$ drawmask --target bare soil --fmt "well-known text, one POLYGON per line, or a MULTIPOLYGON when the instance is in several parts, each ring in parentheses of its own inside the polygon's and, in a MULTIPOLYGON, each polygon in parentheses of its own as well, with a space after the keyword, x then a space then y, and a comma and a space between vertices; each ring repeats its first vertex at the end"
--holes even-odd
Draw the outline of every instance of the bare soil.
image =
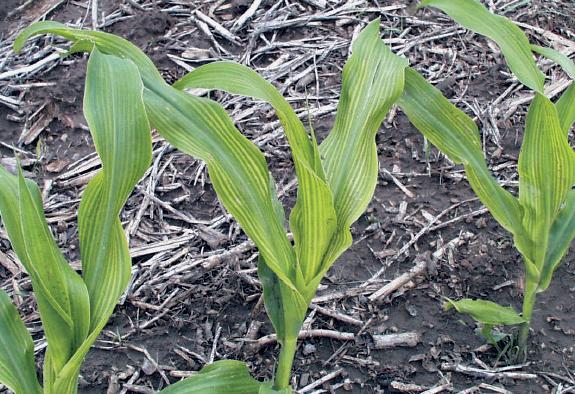
MULTIPOLYGON (((301 340, 293 372, 298 389, 334 371, 342 371, 322 386, 327 392, 380 393, 418 392, 447 383, 444 392, 456 392, 476 386, 478 392, 491 392, 493 386, 514 393, 546 393, 575 384, 575 250, 570 250, 547 292, 539 295, 533 321, 529 362, 516 368, 518 372, 538 375, 533 379, 513 379, 502 375, 472 374, 452 371, 450 365, 464 365, 484 370, 504 366, 505 361, 477 335, 474 321, 442 309, 443 297, 488 299, 521 309, 522 263, 510 237, 482 207, 465 180, 464 172, 432 148, 426 150, 423 138, 400 111, 386 121, 377 137, 381 174, 372 204, 353 227, 355 243, 334 265, 322 283, 318 297, 346 290, 355 293, 320 305, 362 321, 362 325, 349 324, 314 310, 310 327, 356 334, 355 342, 320 337, 301 340), (417 278, 383 300, 372 302, 357 289, 384 266, 388 266, 375 282, 379 287, 410 269, 421 256, 429 260, 429 274, 417 278), (423 336, 418 346, 375 350, 373 335, 416 331, 423 336), (430 227, 403 255, 398 251, 425 227, 430 227), (431 227, 428 221, 446 210, 446 214, 431 227), (421 389, 400 387, 399 383, 419 385, 421 389), (408 190, 400 189, 389 173, 408 190)), ((121 217, 128 227, 138 223, 129 240, 132 250, 190 236, 175 248, 135 254, 133 284, 82 368, 80 393, 152 392, 203 366, 213 353, 215 359, 236 358, 247 362, 257 379, 271 379, 277 346, 255 347, 243 341, 251 332, 253 340, 273 332, 261 302, 255 267, 256 249, 248 247, 231 256, 221 254, 242 244, 247 239, 218 203, 203 164, 174 150, 159 138, 155 143, 156 178, 147 177, 141 184, 142 190, 154 182, 153 195, 194 220, 185 221, 138 190, 130 199, 121 217), (220 256, 218 262, 178 272, 173 267, 211 256, 220 256), (138 216, 142 204, 147 208, 138 216)), ((113 21, 102 30, 126 37, 145 51, 170 83, 185 73, 182 63, 195 67, 208 60, 190 61, 182 54, 191 48, 213 51, 211 57, 245 61, 258 68, 279 87, 315 62, 315 71, 287 84, 286 94, 297 108, 304 108, 306 90, 312 110, 337 103, 342 68, 354 30, 361 22, 382 16, 383 38, 406 37, 404 55, 464 110, 477 118, 484 137, 486 156, 495 173, 516 193, 516 166, 526 108, 524 104, 513 105, 527 93, 518 86, 495 106, 490 104, 514 84, 495 47, 486 40, 458 28, 437 12, 406 9, 400 1, 379 2, 380 7, 401 7, 374 13, 377 1, 358 5, 357 12, 253 35, 254 28, 275 21, 326 13, 304 1, 278 5, 264 1, 254 20, 236 32, 243 45, 234 45, 216 34, 219 50, 189 17, 197 9, 212 16, 227 28, 248 9, 249 1, 161 1, 151 2, 100 0, 98 12, 113 21), (272 43, 318 44, 333 37, 347 44, 327 52, 315 48, 268 47, 272 43), (284 53, 288 61, 311 54, 310 59, 282 74, 272 64, 284 53), (456 31, 451 36, 418 42, 438 34, 456 31)), ((81 111, 86 56, 75 55, 30 75, 18 75, 0 85, 0 95, 18 98, 21 103, 14 108, 0 104, 0 161, 9 166, 16 146, 28 161, 26 170, 46 192, 46 212, 60 245, 72 262, 78 260, 75 213, 84 183, 79 174, 63 176, 90 158, 94 148, 81 111), (28 143, 21 141, 22 132, 37 124, 40 115, 46 119, 38 135, 28 143), (49 83, 21 89, 12 86, 32 83, 49 83)), ((294 203, 293 168, 282 130, 268 125, 277 120, 268 106, 257 104, 253 113, 242 115, 252 101, 214 93, 237 121, 240 129, 260 144, 288 207, 294 203)), ((513 7, 516 1, 499 1, 498 9, 509 17, 574 42, 575 7, 556 1, 532 1, 530 6, 513 7)), ((29 283, 23 272, 11 272, 0 256, 0 285, 10 293, 18 292, 18 306, 39 344, 44 340, 29 283)), ((0 3, 0 38, 10 44, 12 36, 52 0, 38 0, 16 15, 6 16, 24 1, 8 0, 0 3)), ((47 19, 92 25, 88 2, 63 1, 48 12, 47 19)), ((39 61, 30 57, 48 45, 64 46, 60 40, 41 38, 20 57, 0 51, 0 73, 39 61)), ((324 139, 333 124, 335 110, 311 118, 317 135, 324 139)), ((0 231, 0 252, 11 258, 9 242, 0 231)), ((563 77, 560 70, 549 65, 547 73, 552 83, 563 77)), ((528 30, 532 40, 548 43, 539 32, 528 30)), ((342 5, 335 1, 327 1, 332 9, 342 5)))

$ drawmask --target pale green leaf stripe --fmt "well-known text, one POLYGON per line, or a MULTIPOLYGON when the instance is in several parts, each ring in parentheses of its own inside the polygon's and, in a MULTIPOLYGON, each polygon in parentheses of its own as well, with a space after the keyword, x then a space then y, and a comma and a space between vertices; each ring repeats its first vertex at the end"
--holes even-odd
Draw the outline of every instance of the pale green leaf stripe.
POLYGON ((251 377, 247 367, 243 362, 228 360, 222 360, 204 367, 196 374, 177 383, 170 385, 159 393, 164 394, 257 394, 261 385, 261 383, 251 377))
POLYGON ((568 89, 564 92, 558 101, 557 100, 556 106, 561 124, 561 128, 567 136, 572 126, 575 121, 575 84, 573 81, 568 89))
POLYGON ((408 64, 407 60, 394 55, 379 37, 379 19, 375 19, 365 28, 353 44, 352 55, 344 66, 342 88, 334 126, 330 133, 320 146, 320 151, 324 160, 324 167, 333 196, 338 223, 338 230, 332 241, 329 252, 325 257, 321 269, 310 285, 314 291, 321 278, 332 264, 351 243, 350 225, 362 215, 371 200, 377 183, 378 169, 378 162, 375 136, 384 118, 403 90, 404 70, 408 64))
POLYGON ((546 253, 544 265, 541 271, 541 279, 539 285, 539 291, 544 291, 549 285, 551 281, 553 273, 560 263, 575 238, 575 188, 569 192, 563 207, 555 219, 551 227, 549 237, 549 244, 546 253))
POLYGON ((532 51, 547 58, 551 60, 562 67, 565 72, 573 79, 575 79, 575 64, 570 58, 563 54, 551 48, 535 45, 531 45, 532 51))
POLYGON ((490 173, 484 160, 478 130, 473 120, 447 100, 440 91, 427 82, 422 76, 412 69, 407 69, 405 75, 405 88, 403 94, 398 103, 413 124, 434 145, 456 163, 464 164, 470 185, 498 222, 506 229, 514 234, 516 243, 520 251, 529 257, 531 251, 531 244, 523 228, 522 221, 523 211, 516 198, 499 185, 497 181, 490 173))
POLYGON ((188 74, 174 84, 177 89, 194 88, 220 89, 236 94, 253 97, 270 103, 274 108, 283 126, 291 148, 299 184, 297 200, 290 217, 290 223, 294 238, 298 265, 305 283, 317 275, 321 266, 322 259, 326 252, 336 228, 336 220, 332 194, 326 182, 318 148, 313 137, 309 138, 303 125, 291 107, 279 92, 267 81, 254 71, 238 63, 226 62, 216 62, 202 66, 188 74))
POLYGON ((92 135, 97 152, 102 162, 102 170, 88 185, 83 195, 78 214, 80 246, 83 274, 90 296, 91 315, 91 329, 100 324, 100 320, 107 320, 116 303, 129 281, 131 262, 125 251, 127 247, 125 240, 118 242, 123 232, 118 215, 137 182, 144 174, 151 162, 151 143, 150 126, 146 117, 142 96, 143 87, 137 67, 130 61, 103 54, 95 48, 91 54, 88 64, 84 100, 84 113, 92 135))
POLYGON ((169 86, 164 82, 152 63, 142 51, 127 41, 111 34, 73 29, 57 23, 45 22, 35 24, 24 30, 15 42, 15 49, 21 47, 26 39, 36 34, 51 33, 60 35, 75 42, 85 40, 93 42, 100 51, 128 58, 136 64, 144 81, 146 106, 151 123, 166 139, 180 150, 206 161, 216 190, 222 199, 224 205, 236 219, 245 232, 256 244, 270 266, 287 284, 294 281, 284 273, 296 266, 294 254, 282 224, 275 220, 269 221, 269 210, 274 210, 276 196, 271 193, 270 179, 262 153, 237 130, 223 109, 218 105, 208 100, 192 97, 169 86), (228 157, 228 152, 232 152, 233 158, 228 157))
POLYGON ((144 100, 152 124, 172 145, 186 153, 204 160, 207 164, 211 180, 219 198, 228 211, 232 214, 249 237, 253 240, 273 271, 287 284, 293 287, 296 266, 294 253, 283 226, 276 214, 277 197, 273 192, 265 158, 256 146, 244 137, 235 127, 232 121, 220 105, 210 100, 192 96, 168 86, 157 84, 145 90, 144 100))
POLYGON ((505 307, 493 302, 485 300, 481 300, 463 299, 456 302, 448 298, 444 305, 445 309, 455 308, 458 312, 470 315, 472 317, 477 321, 483 324, 494 325, 512 325, 524 323, 525 319, 518 314, 512 307, 505 307))
POLYGON ((492 13, 477 0, 423 0, 418 7, 432 6, 439 9, 447 14, 459 24, 475 32, 488 37, 498 44, 511 70, 522 83, 535 91, 543 93, 545 77, 534 61, 529 42, 523 31, 512 22, 506 18, 492 13))
POLYGON ((230 93, 251 97, 268 102, 273 106, 282 124, 294 155, 313 169, 318 174, 320 178, 324 179, 323 171, 319 159, 319 152, 316 150, 302 123, 289 104, 274 86, 263 78, 256 72, 249 68, 238 63, 227 61, 221 61, 204 65, 192 71, 173 84, 174 88, 181 89, 191 88, 220 89, 230 93))
POLYGON ((5 385, 17 394, 38 394, 42 393, 42 389, 37 379, 34 358, 34 345, 32 339, 20 317, 17 310, 6 293, 0 289, 0 383, 5 385))
POLYGON ((537 245, 530 259, 540 271, 543 267, 547 251, 549 232, 552 224, 573 185, 575 177, 575 156, 561 128, 556 108, 551 101, 541 94, 536 95, 528 111, 525 134, 518 161, 519 183, 519 201, 524 209, 523 225, 537 245))

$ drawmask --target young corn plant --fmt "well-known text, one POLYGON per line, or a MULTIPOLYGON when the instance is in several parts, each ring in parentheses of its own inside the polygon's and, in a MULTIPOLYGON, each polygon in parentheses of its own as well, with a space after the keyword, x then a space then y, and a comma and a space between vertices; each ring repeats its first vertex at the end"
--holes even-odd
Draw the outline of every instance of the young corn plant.
POLYGON ((550 284, 554 273, 575 237, 575 153, 569 144, 568 135, 575 118, 575 83, 571 85, 555 103, 545 96, 544 87, 545 77, 535 63, 532 50, 560 64, 571 77, 575 79, 575 65, 565 56, 551 49, 530 45, 526 36, 514 23, 501 16, 494 15, 476 0, 424 0, 418 5, 438 8, 463 26, 496 42, 513 73, 520 82, 534 91, 534 98, 529 107, 518 164, 519 192, 517 197, 505 190, 490 173, 485 160, 477 127, 473 120, 453 105, 420 75, 410 69, 406 69, 404 91, 398 104, 423 135, 454 162, 463 165, 471 187, 496 220, 513 235, 514 244, 522 256, 525 270, 522 314, 490 301, 465 299, 457 301, 448 300, 446 305, 471 316, 483 326, 482 333, 492 342, 497 340, 490 332, 495 325, 519 325, 517 357, 526 358, 530 323, 537 294, 546 290, 550 284))
POLYGON ((389 109, 402 93, 407 60, 394 56, 379 37, 379 19, 368 25, 356 39, 352 55, 344 67, 342 91, 334 126, 327 138, 319 146, 312 131, 308 132, 285 99, 273 86, 247 67, 231 62, 221 62, 205 65, 187 75, 172 86, 168 85, 148 57, 136 47, 122 38, 101 32, 73 29, 55 22, 41 22, 28 27, 16 40, 15 49, 21 48, 26 39, 34 35, 49 33, 61 36, 73 42, 72 51, 97 51, 134 65, 143 85, 144 112, 153 127, 176 148, 206 162, 209 174, 218 198, 256 245, 259 251, 258 273, 262 284, 266 309, 277 335, 281 349, 273 381, 261 383, 252 378, 245 364, 234 361, 220 361, 206 367, 198 374, 166 388, 164 393, 289 393, 291 371, 299 333, 309 305, 323 276, 334 262, 352 243, 350 227, 362 214, 370 201, 377 182, 378 165, 375 135, 389 109), (196 87, 218 89, 268 102, 274 109, 283 126, 292 153, 298 184, 297 200, 289 217, 289 226, 293 235, 293 243, 288 239, 284 209, 280 203, 263 154, 257 147, 240 133, 222 107, 214 101, 188 94, 183 89, 196 87))
POLYGON ((0 382, 17 394, 65 394, 77 392, 77 381, 83 359, 110 317, 119 298, 126 288, 130 277, 131 265, 127 243, 118 215, 137 181, 143 176, 151 161, 151 136, 142 98, 143 88, 137 69, 132 62, 104 54, 94 48, 89 59, 84 100, 84 112, 103 168, 89 183, 82 197, 78 214, 78 226, 82 267, 81 276, 70 267, 53 238, 44 216, 40 191, 35 183, 23 178, 21 169, 16 176, 0 166, 0 216, 13 248, 30 277, 36 298, 48 346, 44 358, 42 386, 37 378, 34 357, 34 342, 5 291, 0 290, 0 382))

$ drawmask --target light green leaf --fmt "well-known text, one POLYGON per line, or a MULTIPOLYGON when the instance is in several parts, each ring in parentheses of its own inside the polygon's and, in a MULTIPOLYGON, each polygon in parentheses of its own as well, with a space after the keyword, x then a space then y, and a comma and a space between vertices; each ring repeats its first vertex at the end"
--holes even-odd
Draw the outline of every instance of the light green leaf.
POLYGON ((91 329, 102 324, 102 320, 107 321, 117 301, 125 289, 130 277, 131 264, 125 236, 118 216, 128 197, 151 163, 151 143, 150 126, 147 119, 142 99, 143 87, 137 68, 131 61, 103 54, 95 49, 91 54, 88 64, 84 101, 84 114, 89 125, 96 149, 102 163, 102 170, 90 182, 83 195, 79 210, 79 232, 83 274, 90 296, 92 317, 91 329))
POLYGON ((258 394, 261 383, 251 377, 247 366, 242 362, 230 360, 222 360, 209 365, 203 368, 196 374, 177 383, 170 385, 159 393, 167 394, 258 394))
POLYGON ((146 117, 142 98, 143 86, 136 67, 131 61, 103 54, 94 49, 89 59, 84 100, 84 112, 98 153, 102 162, 102 169, 89 183, 82 197, 78 216, 83 275, 90 295, 91 307, 90 333, 82 345, 56 376, 55 392, 75 392, 75 381, 84 357, 108 320, 120 296, 124 292, 130 277, 131 262, 127 242, 118 215, 138 180, 143 176, 151 161, 151 144, 150 127, 146 117))
POLYGON ((34 359, 34 346, 33 341, 19 315, 17 310, 6 293, 0 289, 0 383, 5 385, 17 394, 42 394, 42 389, 37 379, 34 359))
POLYGON ((547 58, 551 60, 562 67, 567 74, 573 79, 575 79, 575 63, 568 57, 560 52, 555 50, 551 48, 535 45, 531 45, 532 51, 547 58))
POLYGON ((462 26, 487 37, 495 41, 500 48, 511 70, 522 83, 535 91, 543 93, 545 77, 534 61, 529 42, 523 31, 507 18, 492 13, 477 0, 422 0, 418 7, 428 6, 437 8, 444 12, 462 26))
POLYGON ((289 286, 295 289, 296 267, 295 254, 286 234, 283 221, 279 221, 275 213, 278 203, 272 187, 273 181, 269 175, 265 159, 257 147, 243 136, 234 126, 230 118, 218 104, 210 100, 191 96, 177 90, 166 84, 152 63, 143 52, 129 42, 111 34, 67 28, 63 25, 51 22, 39 22, 24 30, 15 42, 15 49, 19 48, 27 38, 37 34, 54 33, 73 41, 91 41, 101 52, 131 59, 137 67, 144 83, 144 101, 151 125, 175 147, 206 162, 215 189, 222 203, 235 218, 246 233, 255 243, 271 269, 289 286))
POLYGON ((171 144, 182 151, 205 161, 215 190, 221 202, 235 218, 246 233, 256 244, 260 252, 271 269, 289 286, 295 289, 296 270, 295 255, 287 236, 283 224, 276 215, 277 195, 275 195, 265 159, 259 149, 239 132, 221 106, 213 101, 188 95, 167 85, 153 85, 145 90, 144 99, 151 123, 171 144))
POLYGON ((575 156, 561 128, 557 111, 552 102, 543 95, 537 94, 530 106, 526 122, 526 128, 518 162, 519 184, 519 201, 524 210, 523 223, 526 230, 531 238, 536 244, 532 255, 526 257, 541 271, 545 263, 551 227, 575 181, 575 156))
POLYGON ((36 297, 46 336, 49 346, 52 350, 45 358, 46 371, 44 386, 49 387, 52 382, 46 377, 50 377, 52 372, 61 369, 87 336, 89 325, 89 303, 86 288, 79 275, 69 266, 57 246, 45 221, 40 192, 33 182, 25 180, 21 173, 17 178, 0 167, 0 182, 3 186, 0 190, 0 211, 13 248, 30 276, 36 297))
POLYGON ((454 308, 460 313, 470 315, 472 318, 480 323, 487 325, 514 325, 524 323, 525 319, 520 316, 512 307, 504 307, 496 303, 490 301, 482 300, 463 299, 458 301, 454 301, 448 298, 443 307, 447 310, 454 308))
POLYGON ((551 227, 549 237, 549 242, 545 257, 543 269, 541 271, 541 279, 539 285, 539 291, 543 291, 548 288, 553 274, 575 238, 575 190, 571 190, 568 195, 564 204, 561 210, 555 219, 551 227))
POLYGON ((352 243, 350 227, 362 214, 371 200, 377 183, 378 169, 377 150, 375 136, 388 111, 400 96, 403 89, 404 71, 408 64, 407 60, 394 55, 379 37, 379 18, 369 24, 359 35, 353 45, 352 54, 344 66, 342 80, 342 89, 333 129, 320 146, 324 167, 329 185, 332 191, 337 219, 337 230, 327 254, 324 258, 321 269, 309 285, 309 290, 314 292, 322 277, 333 263, 352 243))
POLYGON ((283 126, 291 148, 299 184, 296 204, 291 213, 290 223, 294 238, 299 272, 295 274, 307 282, 316 276, 336 228, 336 220, 332 194, 326 182, 315 138, 308 135, 303 125, 291 107, 279 92, 268 82, 252 70, 240 64, 229 62, 216 62, 202 66, 188 74, 174 84, 177 89, 192 88, 220 89, 236 94, 253 97, 270 103, 274 108, 283 126))
POLYGON ((562 94, 560 98, 555 105, 558 112, 558 114, 561 124, 561 128, 567 136, 575 120, 575 83, 572 82, 568 89, 562 94))
POLYGON ((454 162, 464 165, 470 184, 477 195, 490 211, 496 220, 506 229, 514 234, 516 245, 523 254, 529 256, 532 249, 531 242, 524 229, 522 223, 523 211, 516 198, 503 188, 491 174, 488 169, 483 155, 477 127, 472 119, 452 104, 434 87, 415 71, 407 68, 405 75, 405 88, 403 94, 398 103, 414 125, 427 139, 449 157, 454 162))
POLYGON ((75 51, 86 51, 91 50, 93 46, 88 43, 94 43, 102 53, 113 54, 123 58, 129 58, 137 65, 142 78, 146 81, 163 81, 162 77, 151 60, 142 51, 125 39, 103 32, 70 28, 61 23, 53 21, 41 21, 33 24, 23 30, 17 37, 14 42, 14 51, 19 52, 27 40, 34 36, 42 34, 55 34, 67 39, 75 43, 80 41, 80 44, 72 47, 75 51))

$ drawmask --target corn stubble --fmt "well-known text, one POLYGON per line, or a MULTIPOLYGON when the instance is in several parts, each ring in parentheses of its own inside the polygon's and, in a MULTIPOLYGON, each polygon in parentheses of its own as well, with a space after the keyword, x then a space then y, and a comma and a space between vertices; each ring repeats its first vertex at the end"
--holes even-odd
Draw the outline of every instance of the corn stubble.
POLYGON ((0 212, 14 249, 30 274, 48 342, 42 387, 36 378, 32 340, 8 296, 0 290, 0 381, 17 393, 75 393, 80 366, 87 351, 106 323, 129 280, 130 262, 126 239, 117 215, 151 160, 150 128, 155 128, 172 146, 205 162, 218 198, 256 245, 260 254, 258 268, 267 312, 282 345, 273 380, 263 383, 252 378, 245 363, 231 360, 216 361, 195 375, 161 391, 165 393, 291 393, 290 378, 298 337, 307 309, 325 272, 352 243, 350 227, 364 211, 372 197, 377 182, 378 166, 375 135, 392 104, 398 104, 424 136, 456 163, 463 164, 471 186, 502 227, 511 232, 526 267, 523 313, 483 300, 448 300, 447 304, 483 323, 483 334, 494 342, 490 329, 499 325, 520 325, 519 342, 524 355, 535 295, 548 287, 554 272, 575 236, 575 155, 566 138, 575 117, 575 89, 573 84, 555 104, 543 94, 544 76, 533 61, 532 50, 558 62, 570 73, 575 65, 549 48, 531 47, 523 33, 507 19, 491 14, 476 0, 425 0, 419 5, 438 7, 464 26, 493 39, 500 47, 512 71, 521 82, 536 92, 528 114, 519 163, 520 186, 518 198, 502 188, 487 168, 476 124, 408 65, 406 60, 393 54, 379 38, 379 19, 367 25, 353 45, 353 53, 344 67, 341 96, 333 129, 320 145, 311 130, 307 131, 286 100, 272 85, 250 69, 234 62, 216 62, 197 68, 170 87, 148 57, 128 41, 107 33, 74 29, 51 21, 35 23, 20 34, 14 45, 18 50, 31 35, 53 33, 74 42, 70 52, 90 52, 83 108, 103 164, 101 172, 89 183, 80 204, 79 227, 83 275, 73 272, 57 248, 43 216, 41 197, 35 184, 0 168, 0 212), (240 133, 222 107, 214 101, 185 93, 188 88, 218 89, 268 102, 275 110, 289 142, 298 181, 297 201, 287 221, 262 152, 240 133), (294 237, 293 244, 287 237, 288 225, 294 237))

